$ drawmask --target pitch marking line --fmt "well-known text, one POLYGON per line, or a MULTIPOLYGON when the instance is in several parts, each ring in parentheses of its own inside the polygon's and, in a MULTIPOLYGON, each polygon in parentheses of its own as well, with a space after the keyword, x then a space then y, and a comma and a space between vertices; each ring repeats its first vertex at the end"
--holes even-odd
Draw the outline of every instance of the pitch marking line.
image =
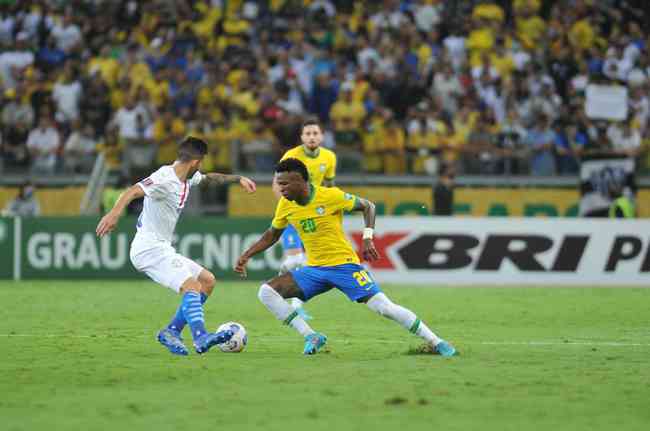
MULTIPOLYGON (((461 341, 460 344, 471 345, 515 346, 581 346, 626 347, 650 347, 650 343, 642 343, 603 341, 505 341, 461 341)), ((103 338, 154 338, 153 335, 108 334, 97 334, 93 335, 79 334, 0 334, 0 337, 9 338, 76 338, 80 339, 103 338)), ((275 337, 266 335, 264 338, 269 341, 295 341, 295 338, 285 337, 275 337)), ((373 342, 395 344, 389 341, 376 340, 373 342)), ((351 340, 345 339, 340 340, 346 342, 351 340)))
POLYGON ((493 342, 488 341, 484 342, 470 342, 465 344, 497 345, 503 345, 501 346, 510 345, 537 346, 559 346, 564 345, 587 346, 601 346, 624 347, 646 346, 650 346, 650 343, 635 343, 613 342, 583 341, 568 341, 564 342, 550 341, 531 341, 515 342, 503 341, 493 342))

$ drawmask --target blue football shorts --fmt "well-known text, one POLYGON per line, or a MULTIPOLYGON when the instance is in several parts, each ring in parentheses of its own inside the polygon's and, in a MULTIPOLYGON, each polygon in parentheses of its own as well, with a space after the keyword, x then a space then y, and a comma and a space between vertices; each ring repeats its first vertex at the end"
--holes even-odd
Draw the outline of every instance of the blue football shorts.
POLYGON ((333 288, 340 290, 343 293, 352 301, 358 301, 364 298, 373 296, 382 291, 366 269, 360 265, 356 264, 344 264, 333 266, 305 266, 290 271, 296 284, 303 292, 306 301, 333 288))

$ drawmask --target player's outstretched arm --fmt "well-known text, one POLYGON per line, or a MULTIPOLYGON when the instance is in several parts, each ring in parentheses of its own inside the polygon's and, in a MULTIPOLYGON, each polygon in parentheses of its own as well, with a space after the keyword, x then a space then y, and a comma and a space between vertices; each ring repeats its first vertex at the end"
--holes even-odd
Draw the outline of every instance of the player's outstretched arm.
POLYGON ((239 183, 248 193, 252 193, 256 191, 256 184, 250 179, 246 177, 238 175, 233 175, 217 173, 209 173, 205 175, 205 179, 209 182, 220 184, 239 183))
POLYGON ((96 231, 97 236, 101 237, 111 232, 115 227, 123 211, 133 200, 144 197, 145 194, 143 189, 138 185, 133 185, 123 193, 120 196, 112 209, 102 218, 97 226, 96 231))
POLYGON ((255 255, 267 249, 276 243, 281 236, 284 229, 278 229, 271 227, 265 231, 265 232, 259 240, 250 247, 240 256, 234 269, 238 273, 243 277, 246 277, 246 265, 248 260, 255 255))
POLYGON ((363 258, 367 261, 374 261, 379 259, 379 255, 374 245, 373 241, 374 229, 376 217, 376 208, 373 202, 362 198, 357 197, 352 211, 363 211, 364 220, 365 226, 363 234, 363 241, 362 252, 363 258))

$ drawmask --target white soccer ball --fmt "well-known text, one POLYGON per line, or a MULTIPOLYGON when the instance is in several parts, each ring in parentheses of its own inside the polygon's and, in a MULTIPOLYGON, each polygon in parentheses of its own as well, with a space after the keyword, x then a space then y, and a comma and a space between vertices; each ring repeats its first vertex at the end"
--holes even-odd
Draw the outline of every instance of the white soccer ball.
POLYGON ((224 352, 229 353, 234 353, 241 352, 245 347, 247 343, 247 334, 244 326, 239 323, 230 321, 222 324, 216 331, 232 330, 234 334, 232 338, 227 342, 218 345, 219 349, 224 352))

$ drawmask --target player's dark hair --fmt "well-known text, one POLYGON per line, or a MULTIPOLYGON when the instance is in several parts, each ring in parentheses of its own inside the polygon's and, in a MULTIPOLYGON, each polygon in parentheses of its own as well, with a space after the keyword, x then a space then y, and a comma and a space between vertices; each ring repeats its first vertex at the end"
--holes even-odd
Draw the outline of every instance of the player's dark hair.
POLYGON ((300 174, 305 181, 309 181, 309 176, 307 168, 303 162, 297 159, 293 158, 288 158, 279 162, 276 166, 275 173, 288 172, 296 172, 300 174))
POLYGON ((192 136, 188 136, 179 144, 178 151, 178 160, 182 162, 187 162, 193 160, 200 159, 207 154, 207 143, 201 139, 192 136))
POLYGON ((301 125, 300 130, 300 134, 302 134, 305 127, 314 125, 319 127, 319 128, 322 133, 323 129, 323 128, 320 122, 317 118, 308 118, 308 119, 304 121, 301 125))

